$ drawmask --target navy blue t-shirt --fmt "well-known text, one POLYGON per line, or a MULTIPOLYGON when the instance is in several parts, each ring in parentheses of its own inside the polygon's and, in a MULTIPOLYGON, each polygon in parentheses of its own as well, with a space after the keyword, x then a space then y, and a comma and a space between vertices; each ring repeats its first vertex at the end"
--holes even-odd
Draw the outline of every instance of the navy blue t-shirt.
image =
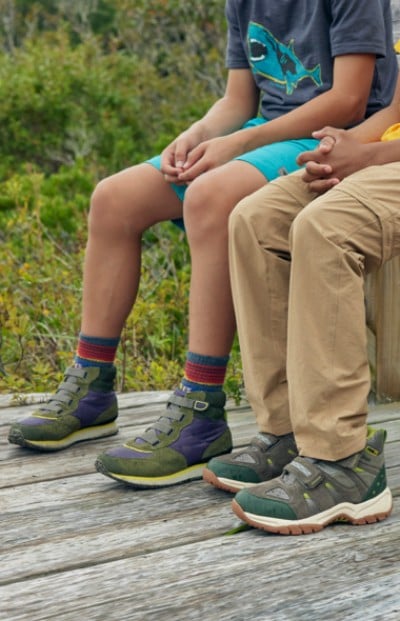
POLYGON ((397 80, 398 68, 393 46, 390 0, 227 0, 225 9, 228 25, 226 64, 229 69, 250 68, 261 94, 261 114, 268 120, 286 113, 331 88, 333 77, 333 61, 336 56, 348 54, 373 54, 377 56, 375 73, 367 110, 367 117, 391 102, 397 80))

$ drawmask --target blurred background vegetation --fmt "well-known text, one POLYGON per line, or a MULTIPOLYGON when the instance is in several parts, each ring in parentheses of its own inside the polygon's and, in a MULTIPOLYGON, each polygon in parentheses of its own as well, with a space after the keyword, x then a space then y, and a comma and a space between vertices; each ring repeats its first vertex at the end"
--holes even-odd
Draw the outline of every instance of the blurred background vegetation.
MULTIPOLYGON (((158 153, 173 137, 202 115, 224 89, 225 20, 223 0, 192 3, 183 0, 0 0, 0 263, 2 268, 0 294, 0 391, 12 393, 53 391, 72 359, 80 322, 81 272, 86 236, 86 221, 91 191, 100 178, 158 153)), ((143 277, 138 301, 126 324, 118 354, 119 391, 171 389, 180 379, 187 343, 187 307, 190 263, 185 235, 171 223, 154 226, 144 237, 143 277)), ((230 396, 238 396, 241 385, 240 358, 236 342, 226 383, 230 396)))

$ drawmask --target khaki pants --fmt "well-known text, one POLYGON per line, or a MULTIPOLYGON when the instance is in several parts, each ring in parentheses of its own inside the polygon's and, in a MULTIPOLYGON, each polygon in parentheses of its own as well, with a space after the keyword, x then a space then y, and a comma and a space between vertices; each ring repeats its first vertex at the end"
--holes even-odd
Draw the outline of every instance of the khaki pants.
POLYGON ((400 162, 366 169, 351 176, 319 198, 311 195, 298 172, 275 181, 238 203, 230 218, 230 262, 232 285, 247 395, 261 431, 281 435, 293 430, 300 454, 321 459, 338 460, 361 450, 365 446, 367 403, 370 381, 367 353, 364 294, 364 274, 400 253, 400 162))

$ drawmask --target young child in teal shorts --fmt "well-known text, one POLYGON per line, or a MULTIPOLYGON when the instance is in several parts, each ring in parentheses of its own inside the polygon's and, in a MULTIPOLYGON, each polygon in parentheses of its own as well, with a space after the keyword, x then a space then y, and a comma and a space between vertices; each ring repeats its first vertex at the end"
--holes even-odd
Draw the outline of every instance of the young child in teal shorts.
POLYGON ((188 354, 180 386, 173 393, 159 419, 140 436, 108 450, 97 458, 96 467, 101 473, 136 487, 163 486, 201 477, 203 465, 212 457, 232 450, 232 439, 226 420, 223 384, 235 330, 228 261, 228 218, 236 203, 278 176, 295 171, 297 155, 316 146, 311 132, 327 124, 345 128, 357 123, 391 101, 397 69, 393 48, 390 0, 369 0, 368 4, 353 0, 303 0, 300 9, 297 1, 226 0, 226 15, 228 30, 226 60, 228 72, 225 93, 204 116, 171 142, 159 157, 121 171, 101 181, 93 192, 89 220, 89 234, 84 266, 82 322, 75 358, 56 394, 29 417, 11 427, 9 442, 39 450, 61 450, 80 440, 92 439, 116 433, 117 401, 113 386, 116 371, 114 361, 122 327, 135 302, 140 278, 141 237, 144 231, 159 221, 183 219, 191 254, 188 354))

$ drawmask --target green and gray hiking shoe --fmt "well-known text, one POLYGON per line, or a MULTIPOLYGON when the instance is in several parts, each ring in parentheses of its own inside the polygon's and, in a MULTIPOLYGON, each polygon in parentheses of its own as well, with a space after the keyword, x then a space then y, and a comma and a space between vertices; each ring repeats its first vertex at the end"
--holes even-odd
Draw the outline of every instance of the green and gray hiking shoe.
POLYGON ((115 367, 71 367, 66 370, 63 381, 58 388, 56 393, 50 397, 49 401, 41 406, 28 417, 12 425, 10 429, 8 438, 9 442, 25 447, 45 451, 54 451, 62 449, 82 440, 95 439, 115 434, 118 430, 115 420, 118 414, 117 398, 113 389, 116 372, 115 367))
POLYGON ((294 438, 292 433, 280 436, 264 433, 258 433, 247 448, 231 454, 213 458, 208 464, 203 473, 204 480, 218 488, 231 492, 236 492, 243 488, 267 481, 280 475, 283 469, 298 453, 294 438))
POLYGON ((165 413, 149 428, 141 435, 123 445, 109 450, 99 456, 95 464, 98 471, 112 478, 138 488, 150 488, 163 487, 201 478, 203 468, 211 457, 228 452, 232 447, 232 440, 224 409, 226 398, 224 392, 188 392, 177 389, 171 396, 167 404, 165 413))
POLYGON ((369 429, 366 447, 362 451, 342 460, 334 462, 297 456, 284 470, 281 476, 271 481, 240 491, 232 502, 233 511, 242 520, 252 526, 274 533, 298 535, 315 532, 334 522, 349 522, 356 525, 377 522, 389 517, 392 507, 392 495, 387 485, 383 451, 386 434, 384 430, 369 429))

